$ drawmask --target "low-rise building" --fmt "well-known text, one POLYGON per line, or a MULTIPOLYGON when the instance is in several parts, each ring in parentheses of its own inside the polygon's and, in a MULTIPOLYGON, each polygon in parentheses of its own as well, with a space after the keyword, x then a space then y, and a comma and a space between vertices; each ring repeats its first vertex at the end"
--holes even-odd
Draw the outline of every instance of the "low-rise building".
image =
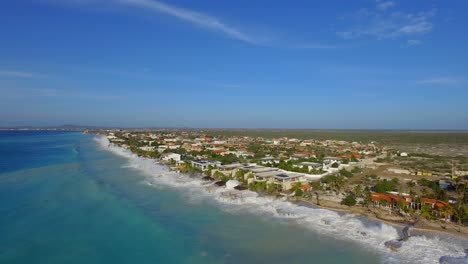
POLYGON ((310 170, 316 169, 320 169, 324 166, 320 163, 310 162, 302 162, 298 164, 294 164, 293 166, 298 168, 302 168, 306 167, 310 170))
POLYGON ((343 158, 337 157, 325 157, 324 159, 324 163, 326 164, 341 163, 342 159, 343 158))
POLYGON ((154 151, 155 149, 155 147, 149 146, 143 146, 138 148, 141 150, 146 151, 154 151))
POLYGON ((195 168, 196 168, 202 171, 207 171, 210 166, 215 167, 216 167, 222 164, 218 161, 200 160, 193 160, 195 161, 191 161, 191 165, 195 168))
POLYGON ((168 162, 173 161, 177 162, 182 160, 182 156, 181 154, 173 153, 166 153, 161 156, 161 160, 164 161, 168 162))
POLYGON ((277 164, 281 161, 279 159, 272 157, 265 157, 260 159, 260 163, 263 165, 269 164, 274 165, 272 164, 277 164))

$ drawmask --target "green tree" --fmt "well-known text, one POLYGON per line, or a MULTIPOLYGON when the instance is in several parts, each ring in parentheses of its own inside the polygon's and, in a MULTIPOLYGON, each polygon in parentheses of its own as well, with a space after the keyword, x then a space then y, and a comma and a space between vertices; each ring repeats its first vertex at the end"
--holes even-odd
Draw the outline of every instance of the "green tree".
POLYGON ((356 199, 351 195, 350 195, 346 196, 346 197, 342 199, 341 204, 346 205, 350 207, 356 205, 356 199))
POLYGON ((353 177, 353 173, 343 168, 343 169, 340 170, 339 173, 341 176, 345 176, 345 177, 349 178, 353 177))
POLYGON ((295 190, 294 194, 296 197, 300 197, 304 195, 304 193, 302 189, 299 188, 295 190))
POLYGON ((375 191, 380 193, 384 193, 392 191, 395 189, 396 189, 397 185, 392 179, 392 181, 388 181, 384 179, 383 181, 379 181, 374 187, 375 191))
POLYGON ((363 199, 364 205, 368 208, 369 206, 372 202, 372 195, 371 191, 369 187, 365 187, 363 193, 363 199))
POLYGON ((361 185, 359 184, 355 186, 354 189, 354 193, 356 197, 362 197, 363 195, 363 189, 361 185))
POLYGON ((432 220, 434 219, 434 216, 432 214, 432 210, 431 206, 427 205, 423 205, 425 206, 422 206, 421 211, 421 216, 425 218, 425 219, 432 220))
POLYGON ((238 170, 235 174, 235 178, 239 180, 244 180, 244 175, 245 175, 244 171, 240 170, 238 170))
POLYGON ((362 172, 362 169, 356 166, 357 167, 354 167, 351 171, 351 173, 356 174, 357 174, 362 172))

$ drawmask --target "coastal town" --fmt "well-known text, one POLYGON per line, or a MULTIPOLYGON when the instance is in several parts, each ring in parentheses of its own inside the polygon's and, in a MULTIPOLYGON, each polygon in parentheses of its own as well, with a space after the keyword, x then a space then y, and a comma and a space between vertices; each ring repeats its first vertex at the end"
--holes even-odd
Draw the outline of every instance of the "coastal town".
POLYGON ((87 133, 98 134, 106 137, 110 143, 129 150, 140 156, 153 159, 158 163, 166 164, 171 170, 197 177, 216 186, 242 191, 247 189, 266 195, 286 198, 294 202, 341 211, 364 215, 370 218, 395 224, 412 224, 417 228, 467 236, 468 214, 468 160, 464 157, 446 157, 424 153, 408 153, 374 141, 365 142, 355 141, 306 139, 283 136, 276 138, 216 134, 211 131, 198 130, 168 129, 144 131, 130 131, 116 129, 112 130, 85 131, 87 133))

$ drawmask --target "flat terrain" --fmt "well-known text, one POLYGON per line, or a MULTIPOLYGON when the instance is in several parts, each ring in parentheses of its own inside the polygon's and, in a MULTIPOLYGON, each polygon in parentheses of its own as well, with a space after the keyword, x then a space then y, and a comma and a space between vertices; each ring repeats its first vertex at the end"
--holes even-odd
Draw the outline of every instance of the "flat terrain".
POLYGON ((468 144, 468 131, 421 131, 387 130, 324 130, 302 129, 206 129, 207 132, 214 134, 229 136, 247 136, 273 138, 282 137, 287 137, 303 139, 313 139, 322 140, 331 139, 335 140, 356 141, 366 142, 375 141, 386 144, 403 144, 407 143, 430 144, 468 144))
POLYGON ((333 140, 355 141, 365 143, 374 141, 391 148, 411 153, 424 153, 432 155, 449 156, 463 156, 468 157, 468 131, 421 131, 387 130, 329 130, 295 129, 207 129, 206 132, 213 135, 234 136, 245 136, 271 138, 287 137, 300 139, 333 140))

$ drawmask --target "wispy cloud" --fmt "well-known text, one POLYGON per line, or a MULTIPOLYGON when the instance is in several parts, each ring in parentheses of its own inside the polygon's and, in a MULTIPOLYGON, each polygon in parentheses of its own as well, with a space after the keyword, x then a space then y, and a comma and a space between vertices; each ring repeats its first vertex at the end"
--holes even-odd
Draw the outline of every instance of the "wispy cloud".
POLYGON ((46 77, 46 75, 35 73, 22 71, 8 70, 0 70, 0 77, 15 78, 42 78, 46 77))
POLYGON ((4 87, 0 87, 0 91, 2 94, 3 98, 14 99, 37 98, 67 99, 80 100, 112 100, 117 99, 122 97, 119 95, 97 94, 93 92, 84 91, 83 89, 69 89, 65 90, 63 89, 41 88, 19 87, 10 88, 4 87))
MULTIPOLYGON (((248 43, 258 45, 263 44, 266 40, 254 35, 248 34, 233 26, 229 25, 217 18, 209 15, 194 11, 178 7, 154 0, 110 0, 115 3, 147 10, 153 12, 162 13, 203 28, 213 31, 221 33, 231 38, 248 43)), ((88 2, 93 1, 99 2, 99 0, 88 0, 88 2)))
POLYGON ((395 6, 396 5, 395 2, 391 1, 388 1, 376 0, 377 4, 377 9, 381 10, 385 10, 395 6))
POLYGON ((464 80, 463 78, 455 77, 435 77, 437 78, 432 78, 421 80, 417 82, 418 84, 433 85, 454 85, 461 84, 465 81, 464 80))
POLYGON ((434 10, 423 12, 408 13, 395 10, 391 11, 387 10, 396 5, 393 1, 376 1, 376 8, 365 8, 344 17, 347 22, 354 25, 345 30, 337 32, 337 35, 346 39, 353 39, 361 37, 373 37, 379 39, 390 39, 404 37, 408 37, 430 33, 433 28, 433 24, 432 20, 435 15, 436 11, 434 10))
POLYGON ((249 32, 229 24, 214 16, 201 12, 165 3, 158 0, 68 0, 65 4, 84 5, 88 7, 101 4, 108 7, 118 7, 135 8, 158 14, 164 14, 175 18, 201 28, 218 33, 230 38, 250 44, 255 45, 297 50, 331 50, 344 48, 344 46, 319 42, 303 43, 287 38, 278 37, 282 33, 272 34, 277 37, 271 37, 271 34, 263 32, 261 33, 249 31, 249 32))
POLYGON ((405 47, 410 47, 417 46, 422 44, 422 41, 414 39, 410 39, 408 40, 407 40, 404 46, 405 47))

